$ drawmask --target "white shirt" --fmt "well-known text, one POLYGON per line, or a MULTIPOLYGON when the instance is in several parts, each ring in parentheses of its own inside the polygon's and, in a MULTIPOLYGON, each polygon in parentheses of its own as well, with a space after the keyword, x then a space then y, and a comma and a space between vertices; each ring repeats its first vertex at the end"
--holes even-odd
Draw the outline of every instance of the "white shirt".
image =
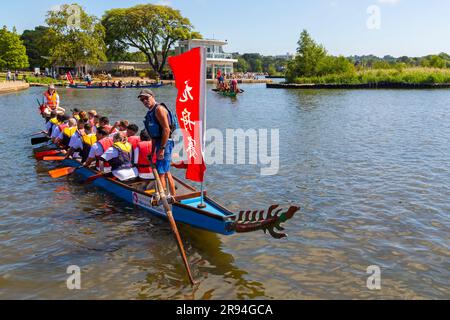
POLYGON ((61 132, 59 128, 59 126, 54 126, 54 127, 52 131, 51 138, 54 139, 52 138, 57 138, 60 134, 61 132))
POLYGON ((51 129, 53 125, 53 122, 52 124, 49 120, 46 124, 46 130, 48 133, 51 129))
POLYGON ((70 139, 69 146, 71 148, 76 149, 74 150, 83 149, 83 145, 82 140, 79 134, 79 133, 76 132, 70 139))
MULTIPOLYGON (((113 175, 118 179, 121 181, 124 181, 136 178, 140 175, 139 174, 137 168, 132 168, 128 169, 124 169, 116 170, 112 171, 113 175)), ((116 148, 110 147, 101 157, 107 161, 108 161, 115 158, 119 156, 119 152, 116 148)))

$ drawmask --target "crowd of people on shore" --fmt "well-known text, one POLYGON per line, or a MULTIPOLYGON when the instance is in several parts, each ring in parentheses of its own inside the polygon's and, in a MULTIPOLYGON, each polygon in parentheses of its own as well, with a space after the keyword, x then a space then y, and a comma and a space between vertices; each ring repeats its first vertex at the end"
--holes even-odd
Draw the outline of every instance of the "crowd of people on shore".
POLYGON ((168 181, 170 191, 169 195, 175 197, 176 193, 175 184, 170 169, 172 162, 172 152, 174 145, 171 135, 171 123, 174 119, 165 105, 157 103, 153 92, 147 89, 142 91, 138 98, 150 110, 144 122, 146 128, 140 131, 138 125, 130 123, 126 120, 117 121, 112 126, 108 117, 103 115, 99 115, 96 110, 85 111, 75 108, 68 114, 59 105, 59 97, 52 85, 48 89, 44 94, 46 101, 40 108, 40 112, 45 121, 45 134, 50 138, 52 143, 59 148, 66 158, 76 159, 85 167, 89 168, 93 166, 99 171, 111 176, 123 182, 137 179, 148 180, 155 180, 153 165, 157 171, 166 192, 168 181))

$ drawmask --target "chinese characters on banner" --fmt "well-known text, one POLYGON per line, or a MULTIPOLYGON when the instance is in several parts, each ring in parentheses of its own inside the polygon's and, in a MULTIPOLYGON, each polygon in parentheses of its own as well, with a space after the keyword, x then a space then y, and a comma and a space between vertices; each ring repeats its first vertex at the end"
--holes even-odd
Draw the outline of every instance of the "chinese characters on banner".
POLYGON ((176 106, 177 114, 180 126, 183 131, 185 152, 188 158, 186 177, 187 179, 198 182, 203 182, 206 169, 204 157, 204 144, 206 124, 206 101, 205 97, 206 71, 206 52, 205 48, 195 48, 183 54, 169 58, 169 63, 173 71, 178 91, 176 106))

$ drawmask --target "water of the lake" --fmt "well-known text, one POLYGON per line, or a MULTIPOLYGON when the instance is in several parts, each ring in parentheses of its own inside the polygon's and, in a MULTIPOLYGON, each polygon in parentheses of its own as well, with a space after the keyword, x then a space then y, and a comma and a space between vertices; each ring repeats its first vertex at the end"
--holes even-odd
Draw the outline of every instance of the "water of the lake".
MULTIPOLYGON (((261 232, 229 237, 218 236, 183 226, 181 232, 198 286, 191 289, 168 224, 103 192, 77 183, 76 178, 53 180, 46 173, 56 165, 33 160, 30 139, 24 136, 42 129, 43 123, 37 112, 36 99, 43 89, 33 88, 24 92, 0 96, 1 121, 0 144, 0 299, 329 299, 360 298, 441 299, 450 298, 450 145, 450 91, 295 91, 266 89, 264 85, 244 85, 245 93, 234 100, 209 92, 208 97, 208 126, 224 131, 228 128, 280 128, 280 170, 276 176, 260 176, 260 166, 210 166, 207 175, 207 187, 211 195, 233 210, 264 209, 275 203, 301 205, 301 212, 285 225, 290 237, 282 241, 272 239, 261 232), (69 291, 66 286, 66 268, 75 264, 82 269, 82 290, 69 291), (375 265, 381 267, 381 290, 370 291, 367 287, 367 267, 375 265)), ((141 125, 145 111, 136 98, 137 90, 79 91, 59 89, 63 106, 68 108, 96 109, 113 120, 126 119, 141 125)), ((172 86, 155 90, 160 100, 173 106, 176 92, 172 86)))

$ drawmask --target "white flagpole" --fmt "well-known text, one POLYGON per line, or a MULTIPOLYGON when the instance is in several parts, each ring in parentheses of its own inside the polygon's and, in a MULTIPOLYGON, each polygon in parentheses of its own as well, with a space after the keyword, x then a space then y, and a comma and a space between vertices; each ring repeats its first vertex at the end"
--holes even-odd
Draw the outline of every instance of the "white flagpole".
MULTIPOLYGON (((202 132, 202 150, 203 160, 206 162, 205 152, 206 148, 206 104, 207 100, 206 93, 206 47, 201 47, 201 59, 200 78, 201 86, 200 91, 201 95, 200 100, 200 104, 203 108, 202 109, 202 128, 201 126, 202 132)), ((207 208, 204 202, 204 181, 201 184, 201 202, 198 208, 201 209, 207 208)))

